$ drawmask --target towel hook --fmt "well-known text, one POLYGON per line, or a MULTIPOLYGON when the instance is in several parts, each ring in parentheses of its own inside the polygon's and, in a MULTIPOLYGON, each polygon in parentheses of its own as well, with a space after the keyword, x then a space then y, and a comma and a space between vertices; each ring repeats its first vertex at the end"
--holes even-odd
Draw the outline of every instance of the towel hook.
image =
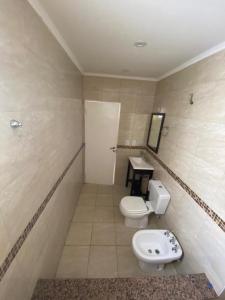
POLYGON ((17 120, 13 120, 15 119, 11 120, 10 121, 10 127, 16 129, 14 128, 22 127, 22 122, 21 122, 17 120))

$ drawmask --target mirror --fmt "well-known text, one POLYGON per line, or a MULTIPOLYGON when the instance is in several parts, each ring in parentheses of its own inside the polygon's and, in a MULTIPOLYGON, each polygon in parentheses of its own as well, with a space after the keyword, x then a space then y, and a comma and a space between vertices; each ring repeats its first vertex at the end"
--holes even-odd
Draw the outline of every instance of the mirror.
POLYGON ((148 135, 147 146, 156 153, 158 152, 160 142, 161 134, 165 117, 165 113, 152 113, 149 131, 148 135))

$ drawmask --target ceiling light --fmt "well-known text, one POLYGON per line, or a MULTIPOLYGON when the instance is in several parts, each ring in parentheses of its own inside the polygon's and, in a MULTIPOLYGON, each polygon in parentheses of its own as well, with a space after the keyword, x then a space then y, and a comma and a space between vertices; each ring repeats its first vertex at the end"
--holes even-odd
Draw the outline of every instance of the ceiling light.
POLYGON ((135 47, 143 47, 147 46, 147 43, 144 41, 136 41, 134 44, 135 47))
POLYGON ((127 69, 124 69, 123 68, 122 73, 128 73, 131 72, 127 69))

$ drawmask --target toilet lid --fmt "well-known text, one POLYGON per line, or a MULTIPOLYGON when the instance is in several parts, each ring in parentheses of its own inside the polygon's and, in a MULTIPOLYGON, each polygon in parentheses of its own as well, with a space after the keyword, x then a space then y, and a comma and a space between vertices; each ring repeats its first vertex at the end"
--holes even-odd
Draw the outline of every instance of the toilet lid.
POLYGON ((135 213, 143 213, 148 211, 146 210, 148 210, 144 201, 143 198, 139 197, 131 196, 127 196, 123 198, 122 199, 120 205, 127 211, 135 213))

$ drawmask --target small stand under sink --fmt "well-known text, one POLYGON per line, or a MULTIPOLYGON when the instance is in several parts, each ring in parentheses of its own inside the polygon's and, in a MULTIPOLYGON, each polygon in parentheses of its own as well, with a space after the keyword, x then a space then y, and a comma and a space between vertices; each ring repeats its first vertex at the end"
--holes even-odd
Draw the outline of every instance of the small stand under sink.
POLYGON ((154 169, 153 166, 152 166, 141 157, 129 157, 127 173, 126 182, 126 187, 128 186, 129 182, 131 182, 131 186, 130 195, 133 196, 144 196, 147 200, 148 194, 148 190, 146 190, 143 194, 141 188, 142 184, 142 180, 144 176, 148 176, 148 181, 152 178, 154 169), (131 174, 131 169, 132 171, 132 177, 131 174))

